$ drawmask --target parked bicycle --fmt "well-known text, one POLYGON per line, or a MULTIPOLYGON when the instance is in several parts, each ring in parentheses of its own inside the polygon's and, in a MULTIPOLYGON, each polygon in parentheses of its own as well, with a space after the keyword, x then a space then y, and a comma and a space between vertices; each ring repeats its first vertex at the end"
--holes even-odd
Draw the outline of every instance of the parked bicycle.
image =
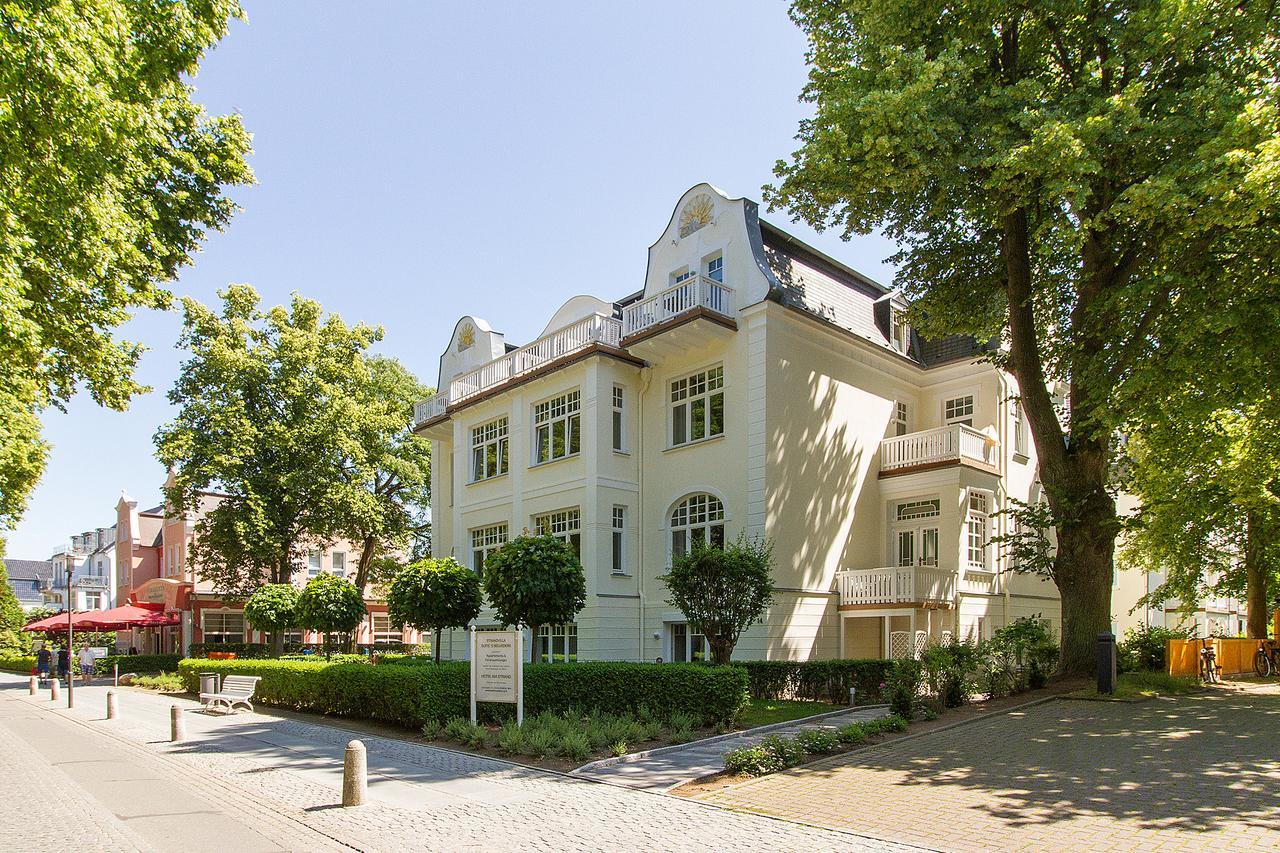
POLYGON ((1271 675, 1280 673, 1280 644, 1275 640, 1265 640, 1259 641, 1259 646, 1254 659, 1256 674, 1261 677, 1267 677, 1271 675))
POLYGON ((1200 679, 1205 683, 1214 684, 1222 682, 1222 667, 1217 664, 1215 650, 1210 644, 1210 638, 1201 638, 1200 663, 1200 679))

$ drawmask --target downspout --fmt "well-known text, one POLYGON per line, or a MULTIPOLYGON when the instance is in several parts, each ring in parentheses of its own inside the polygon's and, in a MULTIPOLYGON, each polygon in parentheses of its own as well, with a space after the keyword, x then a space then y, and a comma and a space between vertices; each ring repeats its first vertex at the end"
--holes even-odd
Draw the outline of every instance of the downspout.
POLYGON ((652 378, 652 368, 643 368, 641 384, 637 398, 637 432, 634 450, 637 467, 637 509, 636 513, 637 529, 636 570, 638 601, 638 629, 637 661, 644 662, 645 610, 643 544, 645 495, 644 488, 644 454, 643 450, 644 432, 644 413, 645 407, 642 402, 645 397, 652 378))

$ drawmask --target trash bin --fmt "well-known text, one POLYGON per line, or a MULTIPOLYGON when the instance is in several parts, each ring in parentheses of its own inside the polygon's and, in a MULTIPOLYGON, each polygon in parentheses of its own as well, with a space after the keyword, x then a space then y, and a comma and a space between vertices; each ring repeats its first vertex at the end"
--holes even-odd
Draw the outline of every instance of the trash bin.
POLYGON ((200 694, 215 694, 220 691, 219 676, 217 673, 209 673, 200 673, 200 694))

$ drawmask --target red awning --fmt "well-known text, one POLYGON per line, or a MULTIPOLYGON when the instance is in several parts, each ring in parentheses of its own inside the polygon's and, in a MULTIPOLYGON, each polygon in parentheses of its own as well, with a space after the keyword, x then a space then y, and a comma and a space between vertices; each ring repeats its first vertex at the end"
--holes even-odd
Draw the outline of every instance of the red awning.
MULTIPOLYGON (((24 632, 53 631, 66 630, 68 625, 68 614, 65 611, 28 624, 20 629, 24 632)), ((92 630, 88 623, 92 621, 92 617, 105 611, 88 611, 79 613, 72 613, 71 622, 73 629, 86 630, 92 630)))
MULTIPOLYGON (((71 620, 73 629, 84 631, 108 631, 134 627, 158 627, 180 625, 180 617, 176 614, 168 615, 149 608, 131 605, 126 605, 108 610, 87 611, 73 614, 71 620)), ((65 612, 25 625, 21 630, 26 632, 47 631, 65 631, 67 627, 67 616, 65 612)))

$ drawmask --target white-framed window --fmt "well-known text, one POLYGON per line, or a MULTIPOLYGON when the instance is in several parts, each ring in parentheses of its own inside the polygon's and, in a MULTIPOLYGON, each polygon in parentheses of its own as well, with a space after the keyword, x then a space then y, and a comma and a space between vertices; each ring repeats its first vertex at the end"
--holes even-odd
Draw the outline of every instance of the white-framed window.
POLYGON ((1014 422, 1013 428, 1014 436, 1014 452, 1024 456, 1028 456, 1028 431, 1021 400, 1016 398, 1012 403, 1014 422))
POLYGON ((687 267, 671 274, 672 286, 680 284, 694 277, 697 273, 693 270, 689 270, 687 267))
POLYGON ((947 425, 958 423, 969 426, 973 426, 974 398, 971 394, 949 399, 944 402, 944 420, 947 425))
POLYGON ((968 565, 972 568, 989 571, 988 548, 987 544, 989 517, 989 504, 987 495, 980 492, 970 492, 966 522, 966 552, 968 565))
POLYGON ((671 539, 671 559, 678 559, 691 551, 698 544, 709 544, 723 549, 725 540, 724 527, 725 514, 723 505, 719 499, 709 494, 701 493, 692 495, 676 505, 670 517, 671 539))
POLYGON ((475 482, 506 474, 509 468, 508 425, 508 418, 504 416, 471 429, 472 463, 472 481, 475 482))
POLYGON ((580 511, 577 507, 534 516, 532 520, 534 533, 538 535, 549 535, 566 542, 570 544, 577 555, 581 556, 580 511))
POLYGON ((245 633, 245 619, 242 611, 226 611, 204 610, 202 616, 203 642, 208 643, 226 643, 243 642, 245 633))
POLYGON ((372 644, 376 646, 381 645, 398 644, 403 642, 403 633, 401 629, 395 628, 386 612, 374 612, 370 614, 371 620, 371 632, 372 644))
POLYGON ((502 523, 471 529, 472 560, 472 568, 478 575, 482 573, 483 565, 489 554, 501 547, 507 540, 507 523, 502 523))
POLYGON ((535 405, 534 410, 534 463, 544 463, 577 454, 580 450, 580 392, 575 390, 535 405))
POLYGON ((612 449, 620 452, 625 450, 624 428, 625 424, 625 392, 622 386, 614 385, 612 389, 612 449))
POLYGON ((909 432, 908 419, 908 403, 901 401, 896 401, 894 412, 894 434, 897 436, 903 436, 909 432))
POLYGON ((308 577, 316 577, 322 571, 322 555, 321 550, 313 549, 308 552, 308 577))
POLYGON ((940 515, 940 498, 899 502, 895 509, 895 520, 901 522, 936 517, 940 515))
POLYGON ((724 271, 723 256, 717 256, 708 260, 706 266, 707 271, 706 273, 707 277, 722 284, 724 280, 724 271))
POLYGON ((894 309, 892 327, 892 344, 894 349, 904 354, 910 349, 910 326, 904 313, 894 309))
POLYGON ((700 662, 709 659, 709 651, 704 634, 692 633, 686 623, 673 623, 670 625, 671 657, 672 662, 700 662))
POLYGON ((346 556, 346 552, 335 551, 330 554, 331 564, 331 569, 332 573, 340 577, 345 577, 346 564, 345 560, 346 556))
POLYGON ((89 610, 96 610, 101 608, 102 599, 101 598, 101 593, 95 592, 86 592, 84 598, 85 604, 85 608, 89 610))
POLYGON ((935 568, 938 564, 940 537, 937 519, 940 515, 940 498, 927 499, 897 502, 894 509, 894 557, 896 567, 924 566, 935 568))
POLYGON ((672 381, 670 385, 671 417, 671 445, 676 446, 724 434, 724 387, 723 366, 718 366, 672 381))
POLYGON ((612 508, 611 519, 611 541, 612 573, 616 575, 626 575, 625 543, 626 507, 615 504, 612 508))
POLYGON ((569 663, 576 662, 578 657, 578 647, 577 626, 573 623, 540 626, 537 641, 535 662, 546 663, 569 663))

